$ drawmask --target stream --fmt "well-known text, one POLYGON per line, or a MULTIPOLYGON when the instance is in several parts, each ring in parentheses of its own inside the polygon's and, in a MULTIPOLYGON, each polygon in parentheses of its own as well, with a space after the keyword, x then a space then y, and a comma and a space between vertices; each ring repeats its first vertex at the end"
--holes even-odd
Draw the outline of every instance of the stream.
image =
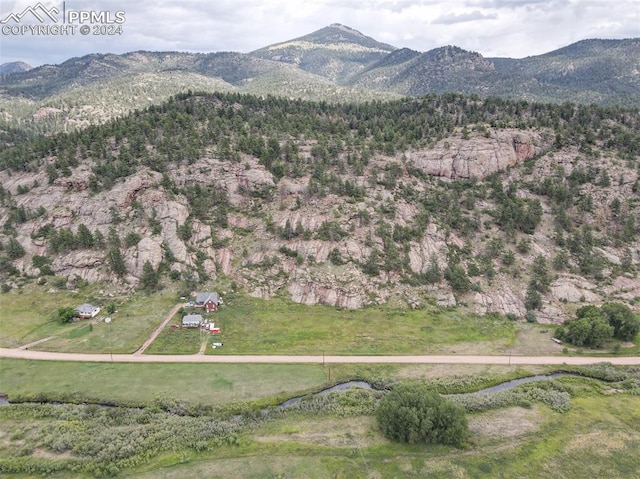
MULTIPOLYGON (((464 394, 488 394, 511 389, 521 384, 537 381, 549 380, 565 376, 575 376, 575 373, 565 373, 559 372, 546 375, 537 375, 516 379, 470 393, 464 394)), ((369 389, 374 388, 370 382, 354 380, 338 384, 315 393, 309 396, 320 396, 328 394, 332 392, 346 390, 354 388, 369 389)), ((276 408, 281 409, 289 407, 297 403, 310 395, 294 397, 277 405, 276 408)), ((0 407, 11 404, 6 395, 0 393, 0 407)), ((113 407, 108 405, 97 405, 100 407, 113 407)))
MULTIPOLYGON (((579 374, 558 372, 546 375, 538 375, 526 377, 504 382, 494 386, 486 388, 473 392, 463 394, 488 394, 511 389, 519 385, 531 382, 549 380, 565 376, 575 376, 579 374)), ((319 396, 328 394, 332 392, 346 390, 354 388, 370 389, 374 388, 371 384, 365 381, 350 381, 338 384, 329 388, 324 389, 309 396, 319 396)), ((305 396, 299 396, 290 399, 276 406, 278 408, 286 408, 302 400, 305 396)))

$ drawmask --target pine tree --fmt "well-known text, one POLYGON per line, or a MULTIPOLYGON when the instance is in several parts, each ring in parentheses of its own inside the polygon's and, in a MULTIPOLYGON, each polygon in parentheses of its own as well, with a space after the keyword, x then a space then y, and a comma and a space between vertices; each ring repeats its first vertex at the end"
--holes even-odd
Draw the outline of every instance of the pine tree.
POLYGON ((140 287, 145 290, 151 292, 156 291, 158 287, 158 273, 154 269, 152 265, 149 261, 146 261, 143 266, 142 276, 140 280, 140 287))
POLYGON ((126 266, 121 252, 117 245, 114 244, 110 246, 107 257, 111 270, 118 276, 123 277, 126 273, 126 266))
POLYGON ((76 241, 79 247, 84 248, 92 248, 95 242, 94 238, 90 230, 85 225, 81 223, 78 227, 78 229, 76 237, 76 241))
POLYGON ((25 255, 25 251, 21 244, 13 237, 10 237, 8 242, 5 248, 7 255, 10 259, 17 259, 25 255))

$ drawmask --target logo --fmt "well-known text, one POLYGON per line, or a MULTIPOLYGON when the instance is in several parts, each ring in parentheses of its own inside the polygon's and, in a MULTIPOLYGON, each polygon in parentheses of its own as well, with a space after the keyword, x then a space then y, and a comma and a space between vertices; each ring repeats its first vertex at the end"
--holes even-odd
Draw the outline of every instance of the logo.
POLYGON ((12 13, 8 15, 4 20, 0 20, 0 24, 5 24, 12 20, 16 23, 20 23, 23 17, 30 13, 41 23, 46 22, 42 15, 37 12, 39 11, 41 12, 54 22, 57 23, 58 21, 57 15, 61 12, 56 7, 52 7, 49 11, 39 1, 35 6, 29 6, 20 13, 12 13))
POLYGON ((72 8, 67 8, 67 2, 63 1, 60 9, 56 6, 47 9, 41 2, 31 5, 19 12, 12 12, 0 20, 2 34, 23 36, 74 35, 78 33, 82 35, 121 35, 123 31, 123 25, 126 20, 126 13, 120 10, 115 12, 107 10, 76 10, 72 8))

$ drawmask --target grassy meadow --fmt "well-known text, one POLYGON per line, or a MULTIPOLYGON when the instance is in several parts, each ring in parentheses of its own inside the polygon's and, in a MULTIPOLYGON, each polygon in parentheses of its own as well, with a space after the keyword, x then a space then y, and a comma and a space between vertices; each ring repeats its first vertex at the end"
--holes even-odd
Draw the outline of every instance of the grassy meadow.
POLYGON ((223 348, 217 350, 207 349, 207 354, 276 354, 280 353, 297 354, 425 354, 455 353, 476 354, 490 354, 505 350, 513 344, 516 334, 516 324, 498 316, 479 317, 466 315, 462 312, 436 309, 430 310, 412 310, 387 306, 366 308, 359 310, 343 310, 325 306, 308 306, 277 298, 266 300, 237 295, 232 298, 225 298, 225 304, 216 314, 216 325, 222 327, 222 334, 215 337, 225 344, 223 348))
MULTIPOLYGON (((584 377, 567 377, 544 383, 542 388, 570 394, 570 408, 564 412, 537 400, 523 405, 493 406, 481 412, 467 413, 471 436, 464 449, 432 445, 404 445, 390 442, 379 432, 373 413, 370 392, 348 391, 326 397, 326 406, 310 405, 264 417, 248 415, 246 425, 221 438, 159 448, 159 452, 111 470, 115 477, 135 479, 210 478, 236 477, 243 478, 372 478, 482 478, 486 477, 535 479, 588 477, 635 478, 640 471, 640 395, 617 384, 584 377)), ((252 400, 290 396, 319 388, 327 382, 327 370, 318 365, 155 365, 109 364, 93 365, 2 360, 0 381, 12 391, 20 389, 19 377, 31 376, 45 390, 73 389, 101 397, 128 399, 134 397, 155 402, 158 395, 178 399, 177 403, 165 399, 163 404, 180 404, 182 400, 200 401, 213 406, 241 401, 249 408, 252 400)), ((102 410, 85 405, 73 406, 66 412, 40 406, 18 405, 0 409, 0 469, 8 463, 21 464, 14 454, 18 453, 41 469, 51 467, 45 477, 77 479, 101 475, 54 469, 71 466, 76 455, 73 437, 87 437, 88 442, 78 453, 91 446, 91 437, 112 437, 121 444, 113 453, 127 450, 126 441, 145 428, 155 431, 143 441, 169 434, 196 434, 210 416, 191 417, 151 408, 141 411, 102 410), (94 423, 99 428, 91 433, 84 429, 94 423), (118 428, 107 425, 117 420, 118 428), (128 424, 128 413, 135 418, 128 424)), ((386 378, 390 380, 420 379, 429 381, 439 390, 459 387, 473 391, 477 382, 543 372, 543 368, 481 367, 426 365, 365 365, 335 365, 334 377, 386 378)), ((639 381, 632 369, 608 368, 609 375, 620 374, 619 381, 639 381)), ((2 476, 17 479, 43 477, 39 474, 23 473, 2 476)))
POLYGON ((61 325, 53 319, 58 307, 74 307, 87 301, 84 295, 66 290, 57 290, 50 292, 39 286, 30 284, 19 290, 14 290, 8 293, 0 294, 0 347, 16 347, 57 334, 66 334, 76 328, 72 325, 61 325))
MULTIPOLYGON (((542 389, 524 390, 516 401, 490 400, 489 410, 467 409, 471 438, 464 449, 429 445, 403 445, 390 442, 378 430, 374 414, 376 392, 344 392, 318 403, 302 401, 300 409, 262 416, 257 410, 349 379, 362 379, 389 386, 398 381, 426 381, 443 394, 473 391, 518 377, 549 372, 552 366, 338 364, 332 365, 74 363, 0 359, 0 392, 11 398, 62 400, 81 404, 0 406, 0 474, 11 479, 115 477, 148 479, 237 477, 242 478, 518 478, 531 479, 591 477, 630 478, 640 477, 640 381, 632 368, 604 368, 614 384, 584 377, 567 377, 548 382, 542 389), (84 402, 101 402, 142 407, 102 409, 84 402), (570 402, 569 410, 553 407, 556 399, 570 402), (243 411, 235 421, 223 417, 229 411, 243 411)), ((435 308, 415 311, 389 306, 352 311, 322 306, 303 306, 278 298, 265 301, 236 294, 213 317, 223 334, 209 337, 196 330, 165 328, 146 352, 150 354, 197 354, 204 340, 224 342, 224 348, 213 350, 208 345, 205 354, 289 353, 298 354, 561 354, 563 347, 552 342, 553 327, 509 321, 497 315, 479 317, 452 310, 435 308)), ((94 290, 48 292, 32 285, 0 296, 0 344, 9 348, 54 336, 33 348, 44 350, 129 353, 136 350, 157 327, 177 300, 173 292, 113 299, 118 309, 111 323, 82 321, 63 326, 51 319, 51 306, 74 305, 87 301, 105 306, 107 300, 94 290)))
POLYGON ((0 359, 0 391, 11 397, 41 393, 57 395, 76 394, 83 397, 128 403, 143 403, 150 402, 159 397, 170 397, 189 402, 213 405, 230 402, 255 400, 280 395, 292 395, 296 392, 319 387, 326 382, 326 375, 321 365, 302 365, 290 364, 280 365, 258 364, 253 365, 231 364, 182 364, 88 363, 31 361, 8 359, 0 359))
POLYGON ((471 445, 463 450, 448 447, 419 445, 407 446, 391 443, 380 434, 372 417, 364 416, 342 419, 289 418, 271 422, 242 438, 239 446, 224 446, 217 449, 214 458, 205 458, 197 454, 184 458, 182 464, 159 464, 159 468, 122 475, 132 479, 222 478, 227 477, 262 478, 371 478, 462 478, 574 479, 581 477, 605 477, 615 479, 631 479, 640 476, 640 457, 637 453, 640 442, 640 398, 626 396, 606 397, 575 398, 570 412, 560 414, 538 405, 529 409, 516 407, 470 415, 471 445))

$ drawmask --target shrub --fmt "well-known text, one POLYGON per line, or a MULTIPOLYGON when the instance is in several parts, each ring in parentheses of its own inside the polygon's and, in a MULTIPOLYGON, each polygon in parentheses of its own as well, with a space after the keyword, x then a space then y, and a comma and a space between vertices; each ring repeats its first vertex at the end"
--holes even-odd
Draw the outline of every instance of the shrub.
POLYGON ((614 328, 610 325, 600 312, 598 308, 593 306, 588 306, 577 310, 578 317, 567 322, 557 330, 556 336, 577 346, 601 347, 603 343, 613 337, 614 328))
POLYGON ((465 292, 469 291, 471 287, 471 283, 463 267, 459 264, 451 264, 445 269, 444 276, 445 278, 453 290, 459 292, 465 292))
POLYGON ((341 251, 336 248, 333 248, 330 252, 328 257, 331 262, 335 265, 341 265, 345 263, 341 255, 341 251))
POLYGON ((4 247, 8 257, 12 260, 20 258, 25 255, 25 251, 21 244, 14 237, 10 237, 8 243, 4 247))
POLYGON ((141 239, 140 235, 134 232, 129 232, 125 237, 124 244, 125 242, 125 247, 128 248, 135 246, 139 243, 141 239))
POLYGON ((75 309, 71 307, 59 307, 56 312, 56 316, 59 322, 64 323, 68 323, 72 322, 76 315, 75 309))
POLYGON ((462 408, 446 400, 441 396, 430 390, 424 385, 400 385, 387 394, 380 402, 376 414, 378 425, 385 436, 392 440, 407 443, 436 443, 460 446, 465 442, 468 436, 468 425, 465 414, 462 408))
POLYGON ((347 232, 346 232, 340 227, 336 221, 324 221, 318 229, 316 233, 317 239, 325 241, 335 241, 337 242, 348 236, 347 232))

